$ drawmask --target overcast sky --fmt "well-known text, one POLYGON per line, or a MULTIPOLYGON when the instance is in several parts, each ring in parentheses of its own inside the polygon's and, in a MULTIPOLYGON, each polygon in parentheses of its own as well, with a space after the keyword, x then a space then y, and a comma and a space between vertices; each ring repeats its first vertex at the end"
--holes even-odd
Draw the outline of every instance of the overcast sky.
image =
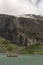
POLYGON ((19 15, 28 14, 32 14, 43 15, 43 0, 0 0, 0 13, 5 14, 14 15, 18 16, 19 15))

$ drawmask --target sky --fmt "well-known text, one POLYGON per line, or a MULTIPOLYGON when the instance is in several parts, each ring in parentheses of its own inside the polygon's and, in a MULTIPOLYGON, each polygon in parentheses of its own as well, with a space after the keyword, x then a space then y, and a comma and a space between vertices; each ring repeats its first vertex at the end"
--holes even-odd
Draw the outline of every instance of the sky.
POLYGON ((5 14, 17 16, 25 14, 31 14, 42 15, 43 17, 43 0, 0 0, 0 14, 5 14))

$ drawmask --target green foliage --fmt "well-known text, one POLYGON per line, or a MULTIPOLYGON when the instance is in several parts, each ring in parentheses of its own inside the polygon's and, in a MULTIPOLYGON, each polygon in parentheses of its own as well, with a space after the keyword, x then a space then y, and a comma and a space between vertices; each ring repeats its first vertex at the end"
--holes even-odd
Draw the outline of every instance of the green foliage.
POLYGON ((19 46, 13 43, 12 42, 5 39, 1 37, 0 38, 0 49, 9 49, 9 51, 11 47, 11 51, 13 49, 14 50, 19 48, 19 46))
POLYGON ((28 46, 27 46, 20 51, 20 54, 35 54, 35 52, 38 54, 43 54, 43 50, 40 48, 43 48, 43 44, 41 44, 37 43, 36 45, 28 46))
POLYGON ((7 40, 3 38, 0 38, 0 49, 4 49, 2 50, 7 49, 6 51, 12 52, 14 50, 18 50, 19 48, 19 53, 22 54, 37 54, 35 53, 39 54, 43 54, 43 43, 38 43, 35 45, 22 47, 22 48, 18 46, 10 41, 7 40))
POLYGON ((13 48, 12 47, 8 47, 7 50, 7 51, 12 52, 13 50, 13 48))

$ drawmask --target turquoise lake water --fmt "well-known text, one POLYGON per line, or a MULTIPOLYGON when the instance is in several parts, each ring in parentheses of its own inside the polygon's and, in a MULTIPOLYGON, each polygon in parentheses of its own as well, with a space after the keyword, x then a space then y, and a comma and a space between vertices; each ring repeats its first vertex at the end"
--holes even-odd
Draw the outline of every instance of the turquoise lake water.
POLYGON ((15 58, 11 57, 9 58, 8 56, 7 58, 5 54, 0 54, 0 65, 43 65, 43 55, 21 55, 17 57, 13 57, 15 58))

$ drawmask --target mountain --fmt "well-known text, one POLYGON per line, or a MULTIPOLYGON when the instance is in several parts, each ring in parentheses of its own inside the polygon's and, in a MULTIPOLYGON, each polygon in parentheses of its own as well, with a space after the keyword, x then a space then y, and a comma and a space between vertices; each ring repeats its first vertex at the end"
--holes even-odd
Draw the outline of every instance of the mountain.
POLYGON ((19 19, 21 26, 25 26, 25 28, 27 31, 31 31, 39 33, 43 33, 43 16, 36 15, 30 14, 28 15, 24 15, 20 17, 19 18, 19 19))
MULTIPOLYGON (((20 17, 16 17, 16 16, 10 16, 10 15, 0 14, 0 37, 3 37, 9 40, 11 40, 12 42, 17 43, 17 44, 22 42, 22 44, 24 43, 24 38, 26 34, 32 33, 33 34, 32 36, 34 35, 34 33, 38 35, 40 40, 43 40, 43 16, 40 16, 40 15, 34 15, 34 14, 25 14, 25 15, 21 15, 20 17), (22 40, 20 41, 20 40, 22 40), (24 37, 23 36, 24 36, 24 37), (22 41, 23 41, 23 42, 22 41)), ((28 37, 30 37, 28 36, 28 37)))

